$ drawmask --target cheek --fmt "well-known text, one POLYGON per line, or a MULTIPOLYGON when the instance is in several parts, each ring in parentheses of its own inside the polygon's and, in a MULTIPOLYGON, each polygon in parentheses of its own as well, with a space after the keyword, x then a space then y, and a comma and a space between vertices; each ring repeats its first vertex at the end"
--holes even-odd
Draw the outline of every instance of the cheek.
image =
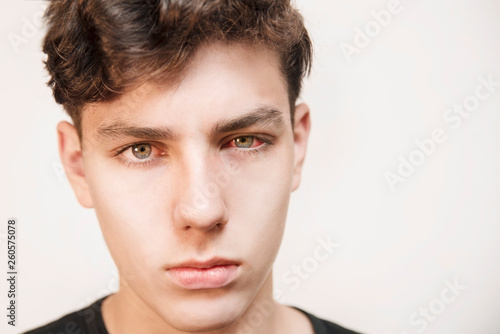
POLYGON ((290 156, 289 151, 284 151, 264 157, 257 163, 253 162, 247 165, 241 165, 224 190, 224 201, 230 213, 230 223, 235 222, 229 228, 234 230, 233 236, 246 236, 240 239, 240 246, 245 246, 255 259, 264 259, 273 260, 278 250, 284 230, 288 208, 293 167, 293 160, 290 156))
POLYGON ((169 181, 164 178, 169 176, 164 171, 164 167, 160 168, 150 169, 134 167, 127 167, 115 161, 100 157, 87 160, 85 167, 85 171, 87 180, 92 198, 95 204, 96 212, 100 213, 104 216, 106 223, 109 219, 110 224, 119 220, 121 226, 127 223, 129 228, 133 228, 141 221, 143 226, 145 221, 154 213, 156 215, 160 213, 152 210, 159 199, 167 189, 162 189, 159 180, 163 180, 162 184, 168 184, 169 181))
POLYGON ((87 178, 97 217, 105 240, 112 256, 120 268, 124 263, 137 262, 147 266, 147 261, 154 261, 155 249, 159 250, 168 236, 165 226, 159 223, 168 221, 166 215, 168 211, 156 202, 161 199, 160 189, 155 173, 132 173, 126 168, 117 168, 101 163, 89 163, 89 166, 98 166, 86 170, 87 178), (128 170, 128 174, 121 171, 123 170, 128 170), (137 175, 141 175, 140 179, 137 175))

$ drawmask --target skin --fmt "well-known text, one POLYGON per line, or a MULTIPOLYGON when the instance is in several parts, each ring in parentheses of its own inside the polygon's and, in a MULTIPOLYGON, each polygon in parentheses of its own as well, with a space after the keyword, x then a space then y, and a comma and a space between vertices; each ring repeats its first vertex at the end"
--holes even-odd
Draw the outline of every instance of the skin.
POLYGON ((81 144, 74 126, 62 121, 58 126, 60 154, 68 177, 81 206, 95 209, 105 240, 120 273, 120 290, 103 301, 103 317, 108 330, 112 333, 312 333, 312 327, 303 313, 274 301, 272 293, 272 267, 283 236, 290 195, 299 186, 310 128, 309 108, 304 103, 296 106, 294 128, 291 123, 287 87, 275 53, 252 45, 215 43, 201 47, 181 79, 175 83, 162 85, 146 84, 124 94, 118 100, 86 106, 83 111, 81 144), (213 289, 185 290, 171 281, 165 268, 190 260, 205 260, 216 256, 232 259, 239 262, 237 277, 229 286, 213 289), (137 156, 126 145, 143 143, 135 149, 151 153, 137 156), (253 113, 255 122, 234 122, 253 113), (144 130, 153 127, 157 132, 144 130))

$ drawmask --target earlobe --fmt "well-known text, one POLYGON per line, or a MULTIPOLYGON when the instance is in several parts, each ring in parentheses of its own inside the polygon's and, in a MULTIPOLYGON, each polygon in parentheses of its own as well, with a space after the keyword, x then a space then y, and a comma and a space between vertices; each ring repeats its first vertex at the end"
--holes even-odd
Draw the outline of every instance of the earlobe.
POLYGON ((80 141, 76 128, 71 124, 65 121, 61 121, 57 126, 59 153, 67 177, 74 191, 78 201, 83 207, 92 208, 93 204, 90 194, 84 170, 82 150, 81 148, 80 141))
POLYGON ((302 168, 305 158, 310 130, 311 123, 310 118, 310 111, 308 105, 304 103, 301 103, 296 106, 295 111, 294 136, 294 172, 291 191, 295 191, 299 187, 301 178, 302 168))

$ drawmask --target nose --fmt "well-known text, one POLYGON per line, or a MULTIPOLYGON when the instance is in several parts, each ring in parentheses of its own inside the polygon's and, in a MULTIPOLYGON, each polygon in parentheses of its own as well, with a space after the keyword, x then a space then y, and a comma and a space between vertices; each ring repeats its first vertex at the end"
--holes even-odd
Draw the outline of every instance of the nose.
POLYGON ((212 160, 205 154, 191 152, 191 154, 186 154, 178 169, 178 193, 174 211, 174 220, 176 225, 182 229, 195 229, 201 231, 206 232, 220 228, 227 224, 229 218, 227 209, 224 200, 223 188, 215 177, 218 164, 212 160))

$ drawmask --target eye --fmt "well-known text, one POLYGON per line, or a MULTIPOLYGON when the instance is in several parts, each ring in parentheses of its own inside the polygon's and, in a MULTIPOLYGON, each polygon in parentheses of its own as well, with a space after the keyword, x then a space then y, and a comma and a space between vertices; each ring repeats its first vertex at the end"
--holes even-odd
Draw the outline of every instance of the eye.
POLYGON ((233 141, 236 147, 241 148, 251 148, 254 142, 254 137, 250 136, 246 136, 244 137, 235 138, 233 141))
POLYGON ((134 143, 123 148, 118 152, 116 154, 117 158, 122 162, 129 166, 134 165, 139 166, 143 166, 146 164, 150 164, 155 162, 159 159, 165 157, 167 152, 156 147, 156 145, 148 143, 134 143))
POLYGON ((259 153, 264 150, 268 149, 274 145, 273 141, 263 136, 251 135, 244 135, 246 136, 235 137, 225 144, 224 147, 234 149, 241 152, 248 153, 259 153))
POLYGON ((136 144, 131 147, 131 150, 134 156, 139 159, 144 159, 148 158, 151 154, 152 150, 152 148, 150 144, 140 143, 142 144, 136 144))

